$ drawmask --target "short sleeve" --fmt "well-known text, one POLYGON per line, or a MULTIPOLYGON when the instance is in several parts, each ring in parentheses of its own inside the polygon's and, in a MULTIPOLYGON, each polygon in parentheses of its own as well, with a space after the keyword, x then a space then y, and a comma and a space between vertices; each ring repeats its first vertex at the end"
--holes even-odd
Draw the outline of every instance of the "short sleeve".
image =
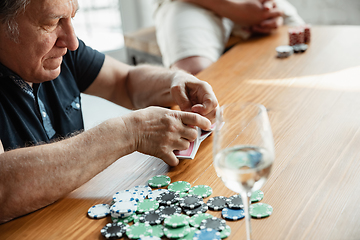
POLYGON ((91 85, 98 75, 104 63, 105 55, 85 45, 85 44, 82 40, 78 39, 79 41, 79 46, 77 50, 73 51, 69 51, 64 57, 67 58, 66 61, 71 72, 72 72, 80 92, 83 92, 91 85))

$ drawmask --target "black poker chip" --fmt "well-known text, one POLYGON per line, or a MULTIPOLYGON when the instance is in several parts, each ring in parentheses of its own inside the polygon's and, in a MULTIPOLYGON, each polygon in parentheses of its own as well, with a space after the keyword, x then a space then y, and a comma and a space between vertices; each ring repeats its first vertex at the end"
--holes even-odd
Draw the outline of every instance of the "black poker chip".
POLYGON ((116 239, 120 238, 125 234, 127 227, 128 226, 121 222, 118 222, 114 223, 109 223, 104 226, 101 230, 101 234, 107 239, 116 239))
POLYGON ((170 205, 172 206, 160 206, 160 208, 158 209, 163 217, 167 217, 175 214, 181 214, 182 210, 181 208, 175 205, 170 205))
POLYGON ((179 194, 175 192, 171 191, 167 192, 165 192, 160 194, 156 199, 159 203, 160 205, 167 206, 177 203, 180 198, 179 194))
POLYGON ((190 216, 194 215, 198 213, 205 213, 208 209, 208 207, 206 203, 202 202, 200 206, 193 209, 189 209, 183 208, 183 212, 187 215, 190 216))
POLYGON ((239 195, 234 195, 230 197, 229 197, 226 201, 227 204, 230 209, 240 209, 244 208, 244 207, 241 196, 239 195))
POLYGON ((150 211, 143 214, 139 217, 139 221, 142 223, 149 223, 151 225, 156 225, 161 224, 164 219, 164 217, 161 213, 160 210, 152 210, 154 211, 150 211))
POLYGON ((220 219, 216 217, 211 217, 213 218, 210 218, 202 220, 202 221, 199 228, 201 229, 205 229, 210 228, 215 230, 220 231, 224 230, 226 226, 226 221, 222 219, 220 219))
POLYGON ((306 44, 297 44, 292 46, 294 50, 295 53, 301 53, 306 51, 308 47, 308 45, 306 44))
POLYGON ((190 195, 192 194, 185 196, 182 198, 180 198, 179 203, 180 207, 189 209, 193 209, 200 206, 203 202, 203 198, 201 196, 195 195, 190 195))
POLYGON ((226 207, 227 207, 227 197, 221 196, 211 197, 207 202, 207 206, 208 204, 209 209, 214 210, 216 211, 221 210, 226 207))

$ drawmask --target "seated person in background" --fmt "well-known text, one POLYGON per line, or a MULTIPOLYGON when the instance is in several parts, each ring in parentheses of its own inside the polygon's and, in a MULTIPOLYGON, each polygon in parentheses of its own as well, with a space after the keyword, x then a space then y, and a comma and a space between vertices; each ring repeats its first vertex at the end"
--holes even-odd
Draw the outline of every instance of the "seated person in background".
POLYGON ((88 47, 75 36, 71 21, 78 8, 77 0, 29 0, 3 0, 0 4, 0 171, 0 223, 31 212, 50 204, 82 185, 124 155, 137 151, 158 157, 171 166, 176 166, 179 162, 172 151, 188 149, 189 145, 197 136, 197 132, 192 125, 208 130, 215 115, 218 103, 210 85, 182 71, 175 71, 149 66, 130 67, 88 47), (108 120, 84 133, 81 109, 80 92, 101 97, 130 109, 141 109, 124 116, 108 120), (178 104, 182 112, 154 106, 170 107, 178 104))
POLYGON ((304 22, 298 14, 295 8, 285 0, 172 0, 158 0, 158 6, 155 12, 155 20, 157 39, 162 55, 164 67, 171 67, 181 69, 193 74, 196 74, 210 65, 218 59, 223 53, 230 34, 247 39, 254 33, 268 34, 283 24, 294 25, 304 24, 304 22))

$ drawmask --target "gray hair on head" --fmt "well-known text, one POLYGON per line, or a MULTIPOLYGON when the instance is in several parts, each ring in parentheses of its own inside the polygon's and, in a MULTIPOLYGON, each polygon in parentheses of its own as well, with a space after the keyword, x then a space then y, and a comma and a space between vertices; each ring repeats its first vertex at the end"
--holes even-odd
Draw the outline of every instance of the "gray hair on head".
POLYGON ((16 42, 18 41, 18 37, 19 33, 18 25, 15 19, 17 15, 25 11, 25 10, 27 6, 30 2, 32 0, 1 0, 0 3, 0 22, 5 25, 5 30, 7 34, 10 38, 16 42))

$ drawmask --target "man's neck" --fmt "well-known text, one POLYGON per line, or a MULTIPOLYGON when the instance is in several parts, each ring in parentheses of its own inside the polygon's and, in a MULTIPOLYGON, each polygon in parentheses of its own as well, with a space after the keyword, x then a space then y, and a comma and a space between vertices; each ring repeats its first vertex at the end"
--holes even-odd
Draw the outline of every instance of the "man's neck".
POLYGON ((25 82, 31 87, 33 87, 33 83, 31 82, 25 82))

